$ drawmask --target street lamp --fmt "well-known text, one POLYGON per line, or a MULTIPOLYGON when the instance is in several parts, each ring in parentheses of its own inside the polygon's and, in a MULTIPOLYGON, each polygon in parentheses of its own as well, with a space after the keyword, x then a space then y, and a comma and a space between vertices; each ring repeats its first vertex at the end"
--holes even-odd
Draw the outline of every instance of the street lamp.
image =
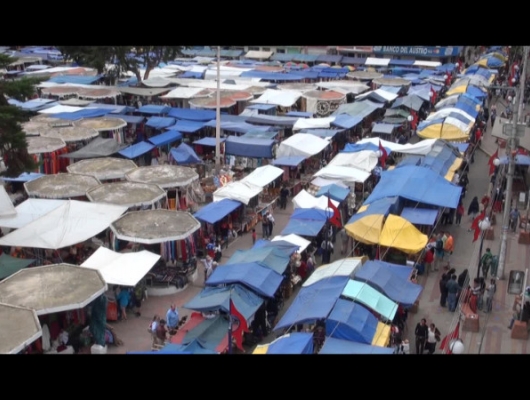
POLYGON ((443 77, 445 81, 446 80, 448 79, 448 75, 444 75, 443 77))
POLYGON ((465 350, 465 346, 462 340, 460 339, 454 339, 450 341, 449 345, 449 349, 452 355, 453 354, 463 354, 465 350))
POLYGON ((412 122, 413 120, 412 114, 411 116, 410 114, 407 118, 408 123, 409 122, 412 122))
POLYGON ((377 150, 376 153, 378 159, 382 157, 383 155, 382 151, 381 150, 377 150))
POLYGON ((500 159, 496 158, 493 161, 493 165, 497 167, 501 164, 501 163, 500 159))
POLYGON ((491 226, 491 224, 488 217, 486 217, 478 223, 478 226, 481 232, 481 238, 479 250, 479 258, 477 272, 477 280, 480 276, 481 262, 482 257, 483 245, 484 241, 485 233, 491 226))

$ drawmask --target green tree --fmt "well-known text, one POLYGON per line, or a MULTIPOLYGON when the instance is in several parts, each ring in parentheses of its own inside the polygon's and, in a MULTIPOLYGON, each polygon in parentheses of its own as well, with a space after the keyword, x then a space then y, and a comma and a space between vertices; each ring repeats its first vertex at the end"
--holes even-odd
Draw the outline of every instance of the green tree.
MULTIPOLYGON (((24 101, 32 95, 35 91, 34 86, 40 80, 22 78, 24 79, 10 81, 0 80, 0 155, 5 159, 6 171, 2 172, 2 175, 13 177, 17 176, 24 172, 29 172, 35 170, 38 165, 27 151, 27 147, 26 136, 22 129, 21 124, 29 119, 29 113, 9 104, 6 96, 11 97, 20 101, 24 101)), ((0 55, 0 69, 4 69, 17 59, 1 54, 0 55)))
POLYGON ((183 46, 58 46, 57 48, 62 52, 63 56, 74 61, 80 65, 97 69, 98 73, 110 75, 113 78, 119 76, 121 72, 131 71, 140 82, 149 78, 150 72, 162 62, 166 62, 174 60, 181 52, 183 46), (112 63, 116 67, 110 70, 105 66, 112 63), (142 76, 142 69, 146 69, 142 76))

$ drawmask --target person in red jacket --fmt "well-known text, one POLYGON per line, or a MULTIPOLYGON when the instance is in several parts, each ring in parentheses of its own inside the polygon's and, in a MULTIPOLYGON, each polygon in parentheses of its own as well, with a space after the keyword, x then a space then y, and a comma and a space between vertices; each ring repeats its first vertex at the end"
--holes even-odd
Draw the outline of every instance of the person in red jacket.
POLYGON ((425 270, 427 272, 434 272, 434 248, 429 248, 426 252, 424 256, 424 260, 425 270))
POLYGON ((302 260, 301 259, 300 265, 297 270, 298 275, 301 277, 303 283, 305 281, 308 275, 308 269, 306 261, 302 260))

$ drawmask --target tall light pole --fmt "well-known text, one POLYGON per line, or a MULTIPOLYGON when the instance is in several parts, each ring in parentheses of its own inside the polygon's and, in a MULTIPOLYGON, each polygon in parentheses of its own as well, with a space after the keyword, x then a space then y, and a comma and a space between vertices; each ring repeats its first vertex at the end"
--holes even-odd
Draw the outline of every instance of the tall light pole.
POLYGON ((220 171, 221 167, 221 160, 220 143, 221 135, 220 137, 221 125, 221 114, 220 112, 221 108, 220 79, 220 59, 221 49, 219 45, 217 48, 217 80, 216 103, 216 131, 215 154, 215 167, 216 175, 218 175, 220 171))
POLYGON ((522 105, 521 103, 524 98, 524 92, 526 76, 526 65, 529 47, 525 46, 523 54, 523 65, 519 88, 515 88, 516 97, 515 106, 513 107, 512 126, 505 131, 510 132, 506 148, 508 160, 508 166, 506 190, 506 194, 504 208, 501 241, 497 273, 498 279, 505 279, 505 271, 507 244, 508 232, 512 198, 513 179, 516 165, 515 160, 518 142, 517 133, 518 129, 524 133, 525 126, 519 129, 519 110, 522 110, 522 105))

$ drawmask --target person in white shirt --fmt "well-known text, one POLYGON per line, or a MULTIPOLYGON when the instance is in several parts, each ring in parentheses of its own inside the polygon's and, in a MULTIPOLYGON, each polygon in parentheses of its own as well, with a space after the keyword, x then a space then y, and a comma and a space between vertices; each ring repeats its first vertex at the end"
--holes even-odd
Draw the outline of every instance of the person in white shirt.
POLYGON ((268 231, 269 237, 272 237, 272 233, 274 224, 275 224, 275 220, 271 213, 269 213, 271 212, 267 213, 267 218, 269 222, 269 227, 268 231))
POLYGON ((428 329, 428 334, 425 348, 428 352, 428 354, 434 354, 436 347, 437 342, 439 337, 440 337, 440 333, 433 323, 431 323, 428 329))

